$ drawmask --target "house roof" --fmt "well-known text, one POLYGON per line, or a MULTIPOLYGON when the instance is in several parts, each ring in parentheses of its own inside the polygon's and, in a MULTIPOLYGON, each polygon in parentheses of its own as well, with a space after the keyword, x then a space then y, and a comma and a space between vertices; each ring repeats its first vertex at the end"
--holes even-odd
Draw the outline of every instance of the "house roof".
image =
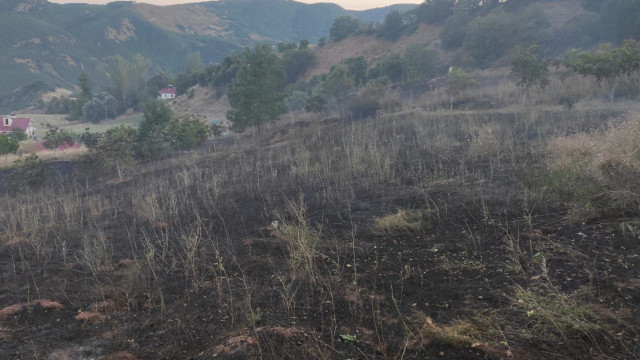
POLYGON ((0 132, 10 132, 16 129, 20 129, 24 131, 28 129, 30 123, 31 123, 32 119, 28 118, 11 118, 11 125, 9 126, 5 126, 4 123, 4 118, 0 118, 0 132))
POLYGON ((162 89, 158 91, 158 94, 176 94, 176 88, 172 86, 171 87, 165 88, 162 89))

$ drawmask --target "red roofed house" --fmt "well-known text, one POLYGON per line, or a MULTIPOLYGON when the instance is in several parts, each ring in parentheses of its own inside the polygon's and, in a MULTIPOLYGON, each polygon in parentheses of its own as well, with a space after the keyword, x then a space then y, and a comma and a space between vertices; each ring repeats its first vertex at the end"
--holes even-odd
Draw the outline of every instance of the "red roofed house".
POLYGON ((22 118, 2 117, 2 121, 0 124, 0 134, 10 133, 15 130, 20 130, 24 131, 28 138, 32 138, 36 129, 33 120, 29 118, 22 118))
POLYGON ((170 87, 164 88, 158 91, 158 99, 174 99, 176 96, 176 89, 174 86, 170 85, 168 86, 170 87))

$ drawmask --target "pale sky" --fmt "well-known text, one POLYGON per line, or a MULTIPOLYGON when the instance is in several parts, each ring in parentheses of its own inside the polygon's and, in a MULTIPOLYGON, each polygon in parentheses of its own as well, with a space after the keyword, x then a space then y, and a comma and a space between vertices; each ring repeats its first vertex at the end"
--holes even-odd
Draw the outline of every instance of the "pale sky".
MULTIPOLYGON (((404 3, 402 4, 413 3, 418 4, 425 0, 327 0, 323 1, 305 0, 296 0, 305 3, 328 2, 336 3, 346 9, 357 10, 369 9, 373 8, 386 6, 398 3, 404 3)), ((137 2, 146 3, 156 5, 166 5, 190 3, 209 1, 211 0, 138 0, 137 2)), ((50 2, 61 3, 78 3, 103 4, 114 0, 49 0, 50 2)))

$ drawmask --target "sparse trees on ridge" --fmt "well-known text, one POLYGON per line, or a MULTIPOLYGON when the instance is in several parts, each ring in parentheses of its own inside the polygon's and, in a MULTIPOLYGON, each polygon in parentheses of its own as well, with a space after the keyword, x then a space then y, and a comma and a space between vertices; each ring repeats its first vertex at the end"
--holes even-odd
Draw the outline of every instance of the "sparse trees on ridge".
POLYGON ((635 40, 627 40, 622 46, 614 47, 609 43, 603 44, 599 47, 597 51, 589 52, 574 50, 570 51, 560 62, 561 64, 583 76, 594 76, 598 82, 606 82, 609 87, 609 100, 614 102, 616 86, 620 76, 629 74, 640 69, 640 45, 635 40))

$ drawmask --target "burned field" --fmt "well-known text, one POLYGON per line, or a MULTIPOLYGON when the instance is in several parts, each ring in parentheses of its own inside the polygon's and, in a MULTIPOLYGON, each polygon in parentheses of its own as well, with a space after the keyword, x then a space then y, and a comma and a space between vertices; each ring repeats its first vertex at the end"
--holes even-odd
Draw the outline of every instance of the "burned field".
POLYGON ((125 181, 110 183, 76 178, 57 186, 0 198, 0 358, 35 359, 443 359, 636 359, 639 354, 640 252, 640 163, 634 154, 640 141, 640 114, 635 110, 533 109, 510 111, 405 112, 359 121, 334 120, 277 124, 232 144, 143 165, 125 181))

